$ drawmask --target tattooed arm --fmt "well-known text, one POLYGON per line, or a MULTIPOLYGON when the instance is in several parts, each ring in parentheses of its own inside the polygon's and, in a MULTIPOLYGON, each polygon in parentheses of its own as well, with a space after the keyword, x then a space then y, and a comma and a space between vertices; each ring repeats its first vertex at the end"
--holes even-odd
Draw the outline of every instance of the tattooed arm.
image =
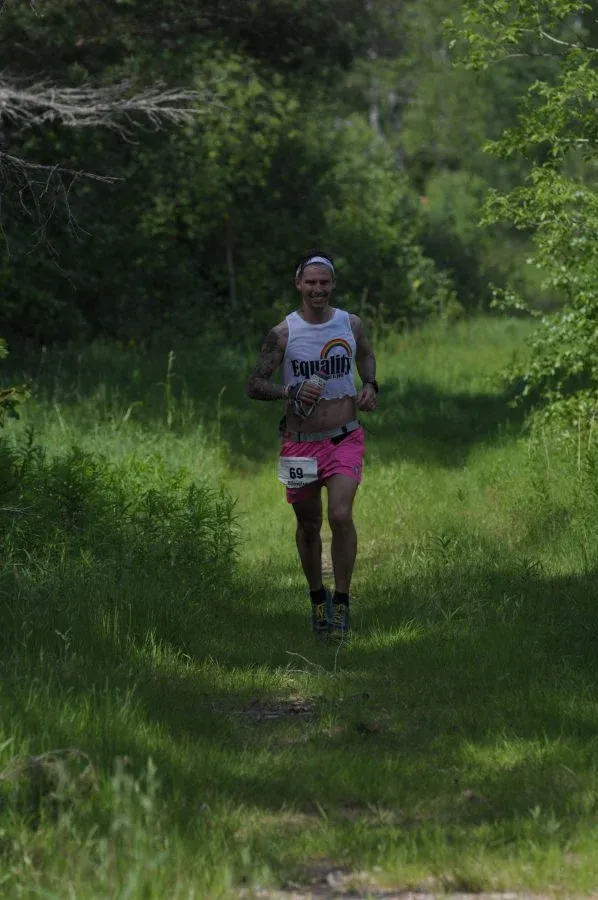
POLYGON ((356 341, 356 366, 363 383, 363 387, 357 394, 356 401, 358 408, 364 411, 373 411, 377 405, 376 361, 373 349, 365 335, 362 323, 358 316, 350 314, 351 327, 356 341))
POLYGON ((270 380, 272 376, 282 361, 288 339, 288 325, 284 322, 270 330, 261 349, 260 355, 247 383, 247 395, 253 399, 267 400, 287 399, 282 385, 276 383, 270 380))

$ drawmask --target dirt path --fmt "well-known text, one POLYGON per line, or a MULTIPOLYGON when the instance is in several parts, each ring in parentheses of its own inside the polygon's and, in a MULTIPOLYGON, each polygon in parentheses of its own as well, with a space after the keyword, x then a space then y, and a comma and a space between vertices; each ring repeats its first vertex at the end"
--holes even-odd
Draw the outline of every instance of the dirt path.
MULTIPOLYGON (((309 888, 304 891, 292 889, 276 891, 265 890, 239 895, 258 900, 324 900, 324 898, 338 898, 338 900, 553 900, 553 896, 548 894, 517 893, 513 892, 471 893, 445 893, 441 890, 435 893, 425 892, 400 891, 373 889, 345 890, 323 885, 318 887, 309 888)), ((589 900, 597 895, 586 895, 585 900, 589 900)))

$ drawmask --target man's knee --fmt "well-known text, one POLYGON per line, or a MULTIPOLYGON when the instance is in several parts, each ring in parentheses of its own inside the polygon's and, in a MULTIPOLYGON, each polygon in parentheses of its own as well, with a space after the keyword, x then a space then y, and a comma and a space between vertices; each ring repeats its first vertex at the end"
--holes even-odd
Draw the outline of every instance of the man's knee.
POLYGON ((353 521, 352 516, 352 510, 351 506, 343 505, 338 505, 329 509, 328 516, 330 526, 333 531, 341 530, 345 530, 351 527, 353 521))
POLYGON ((298 531, 302 532, 305 538, 309 541, 319 537, 322 524, 322 520, 321 517, 318 518, 298 520, 297 525, 298 531))

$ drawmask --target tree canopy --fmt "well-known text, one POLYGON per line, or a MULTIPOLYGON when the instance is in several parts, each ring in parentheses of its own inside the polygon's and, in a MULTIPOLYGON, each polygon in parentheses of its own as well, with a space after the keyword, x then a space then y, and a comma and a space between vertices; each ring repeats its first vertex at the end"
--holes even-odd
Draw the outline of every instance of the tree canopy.
POLYGON ((531 229, 505 220, 483 231, 477 225, 488 190, 508 191, 519 183, 526 166, 513 153, 491 160, 481 146, 518 122, 517 97, 544 75, 549 87, 557 76, 553 61, 533 52, 502 68, 481 65, 476 71, 456 67, 443 19, 469 15, 459 0, 437 0, 425 6, 412 0, 227 0, 197 4, 180 0, 37 1, 34 5, 11 0, 0 17, 0 46, 4 60, 0 149, 2 187, 0 276, 5 298, 5 334, 10 340, 61 341, 101 334, 146 341, 174 332, 190 338, 212 326, 249 341, 293 302, 292 261, 308 247, 325 245, 339 260, 340 288, 347 303, 378 321, 416 322, 434 313, 487 308, 494 285, 513 283, 528 300, 539 290, 536 270, 527 265, 531 229))
MULTIPOLYGON (((598 399, 598 154, 596 150, 596 105, 598 98, 598 47, 591 45, 596 31, 596 18, 591 5, 555 0, 539 5, 528 1, 468 3, 464 3, 464 28, 460 33, 467 46, 467 65, 474 70, 511 66, 514 59, 542 59, 545 69, 523 93, 517 122, 487 148, 500 160, 523 159, 527 167, 526 178, 508 190, 492 190, 487 205, 486 219, 490 222, 502 221, 533 235, 534 261, 546 287, 559 302, 558 307, 540 316, 540 326, 533 337, 530 362, 521 373, 520 397, 540 399, 549 415, 591 424, 598 399)), ((528 301, 509 292, 507 300, 518 308, 531 309, 528 301)))

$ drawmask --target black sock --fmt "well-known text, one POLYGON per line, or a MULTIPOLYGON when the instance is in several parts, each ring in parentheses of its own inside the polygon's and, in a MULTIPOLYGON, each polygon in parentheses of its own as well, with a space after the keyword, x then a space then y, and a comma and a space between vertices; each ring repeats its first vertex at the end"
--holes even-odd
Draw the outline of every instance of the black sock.
POLYGON ((343 604, 349 606, 349 594, 336 591, 333 598, 333 602, 337 604, 343 604))
POLYGON ((311 603, 316 604, 325 603, 326 599, 326 591, 323 585, 316 591, 310 591, 311 603))

